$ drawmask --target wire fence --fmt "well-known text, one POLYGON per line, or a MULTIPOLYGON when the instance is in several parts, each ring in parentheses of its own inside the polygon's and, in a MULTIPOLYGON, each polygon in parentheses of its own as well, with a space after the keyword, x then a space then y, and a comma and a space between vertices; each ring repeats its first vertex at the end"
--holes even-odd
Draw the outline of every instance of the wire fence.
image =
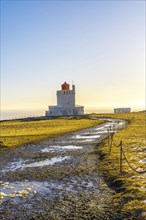
POLYGON ((127 157, 126 152, 126 151, 123 146, 123 142, 124 141, 120 140, 119 144, 116 144, 114 140, 114 133, 111 133, 110 128, 109 130, 108 140, 109 150, 109 156, 112 152, 112 148, 113 146, 119 148, 120 148, 120 156, 119 154, 120 164, 119 168, 120 172, 120 175, 123 175, 123 160, 125 160, 128 165, 131 169, 132 170, 137 173, 139 174, 143 174, 146 173, 146 165, 144 169, 145 170, 139 170, 141 169, 140 167, 134 168, 132 164, 131 166, 131 164, 127 157))

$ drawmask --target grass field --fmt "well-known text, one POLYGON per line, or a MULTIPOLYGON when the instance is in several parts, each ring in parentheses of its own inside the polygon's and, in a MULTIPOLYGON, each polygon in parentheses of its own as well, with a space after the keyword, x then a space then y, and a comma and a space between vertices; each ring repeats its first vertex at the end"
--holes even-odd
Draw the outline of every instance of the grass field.
MULTIPOLYGON (((146 113, 132 113, 128 114, 104 114, 102 115, 92 114, 91 117, 108 117, 120 119, 124 119, 128 121, 127 127, 113 135, 114 144, 118 145, 122 139, 123 145, 123 149, 127 159, 130 163, 130 167, 123 158, 122 175, 120 173, 120 148, 113 145, 109 155, 109 143, 106 139, 97 149, 100 157, 99 168, 102 172, 106 181, 116 192, 114 196, 114 205, 119 211, 119 215, 122 215, 122 219, 129 220, 137 220, 146 219, 146 172, 142 173, 137 173, 142 171, 146 171, 146 113), (137 172, 134 171, 130 168, 133 167, 137 172)), ((52 120, 33 121, 27 122, 16 121, 0 122, 0 131, 1 135, 0 140, 5 145, 9 147, 17 146, 34 141, 38 141, 46 138, 58 136, 58 135, 93 126, 102 123, 101 121, 95 120, 77 118, 72 120, 69 116, 68 118, 63 118, 52 120)))
POLYGON ((58 136, 58 135, 86 128, 102 123, 101 121, 96 120, 84 119, 77 117, 75 118, 68 117, 64 118, 60 118, 52 120, 30 121, 25 121, 14 120, 10 121, 0 122, 0 141, 2 142, 1 146, 2 145, 9 147, 18 146, 23 144, 41 140, 47 138, 58 136))
POLYGON ((101 160, 100 161, 100 168, 104 174, 105 178, 110 185, 110 186, 114 187, 117 192, 115 196, 115 204, 116 202, 118 207, 120 203, 119 208, 125 218, 123 219, 146 219, 146 118, 146 113, 132 113, 128 114, 99 115, 97 116, 104 117, 102 116, 121 119, 125 119, 130 122, 128 126, 114 135, 113 138, 115 144, 118 145, 122 139, 123 145, 123 149, 127 159, 130 164, 129 166, 125 159, 122 160, 123 164, 122 168, 123 172, 120 176, 120 147, 116 147, 113 143, 110 155, 109 150, 110 145, 108 139, 102 144, 100 145, 99 152, 101 160), (131 169, 130 165, 133 169, 139 172, 136 172, 131 169), (144 173, 137 173, 144 171, 144 173))

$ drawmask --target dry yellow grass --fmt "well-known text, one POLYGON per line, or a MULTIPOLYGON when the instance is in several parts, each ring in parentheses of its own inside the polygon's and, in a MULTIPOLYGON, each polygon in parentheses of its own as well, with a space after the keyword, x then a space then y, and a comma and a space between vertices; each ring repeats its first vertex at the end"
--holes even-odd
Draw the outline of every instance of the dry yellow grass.
POLYGON ((64 119, 59 118, 61 119, 48 120, 34 121, 24 122, 15 120, 11 121, 3 122, 0 123, 0 140, 2 144, 8 147, 18 146, 29 142, 41 140, 47 138, 54 137, 58 135, 90 127, 101 123, 102 122, 97 120, 83 119, 74 119, 70 120, 70 118, 62 118, 64 119))
MULTIPOLYGON (((119 192, 117 195, 116 199, 122 203, 121 211, 125 214, 127 218, 134 219, 144 219, 146 218, 145 214, 146 210, 146 172, 142 174, 143 173, 138 173, 133 171, 129 166, 123 158, 123 175, 120 175, 120 148, 113 146, 111 154, 109 156, 109 146, 108 141, 104 141, 106 142, 101 146, 99 151, 101 155, 104 155, 103 159, 101 160, 100 167, 101 170, 106 173, 106 178, 110 184, 114 186, 119 192), (128 213, 132 213, 133 218, 129 217, 128 213), (136 218, 133 216, 137 216, 136 218), (143 216, 142 218, 141 213, 143 216)), ((146 113, 132 113, 130 114, 119 114, 101 115, 103 116, 116 118, 121 119, 125 119, 131 122, 126 128, 122 130, 115 134, 113 138, 116 145, 118 145, 122 139, 123 144, 123 148, 126 156, 130 164, 135 170, 140 171, 146 171, 146 113)))

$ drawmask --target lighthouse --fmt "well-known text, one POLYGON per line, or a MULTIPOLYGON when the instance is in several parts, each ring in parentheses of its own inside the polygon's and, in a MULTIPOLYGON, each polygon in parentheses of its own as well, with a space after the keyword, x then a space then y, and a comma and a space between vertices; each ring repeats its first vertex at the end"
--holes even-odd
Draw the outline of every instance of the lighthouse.
POLYGON ((57 91, 57 105, 65 107, 75 107, 75 87, 73 84, 72 89, 71 91, 70 89, 70 85, 65 82, 65 83, 61 85, 62 90, 57 91))
POLYGON ((55 106, 50 106, 48 107, 48 111, 46 111, 46 116, 54 116, 77 115, 83 115, 84 113, 84 107, 82 106, 76 106, 75 101, 75 85, 72 85, 72 87, 70 90, 70 85, 68 83, 64 82, 61 86, 61 90, 58 90, 57 93, 57 105, 55 106))

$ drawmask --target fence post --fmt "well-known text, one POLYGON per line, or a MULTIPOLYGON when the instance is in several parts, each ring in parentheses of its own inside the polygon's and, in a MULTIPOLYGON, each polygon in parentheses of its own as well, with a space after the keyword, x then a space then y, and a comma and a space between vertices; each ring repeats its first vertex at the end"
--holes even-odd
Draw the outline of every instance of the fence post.
POLYGON ((122 145, 122 141, 121 139, 120 146, 120 175, 122 175, 122 156, 123 152, 122 145))
POLYGON ((110 132, 108 127, 107 131, 108 129, 108 145, 110 145, 110 132))
POLYGON ((109 152, 109 156, 111 152, 111 137, 112 139, 111 134, 111 126, 109 126, 108 131, 108 140, 109 152))
POLYGON ((113 140, 114 133, 113 132, 110 136, 110 140, 109 151, 109 155, 110 155, 112 150, 113 140))

